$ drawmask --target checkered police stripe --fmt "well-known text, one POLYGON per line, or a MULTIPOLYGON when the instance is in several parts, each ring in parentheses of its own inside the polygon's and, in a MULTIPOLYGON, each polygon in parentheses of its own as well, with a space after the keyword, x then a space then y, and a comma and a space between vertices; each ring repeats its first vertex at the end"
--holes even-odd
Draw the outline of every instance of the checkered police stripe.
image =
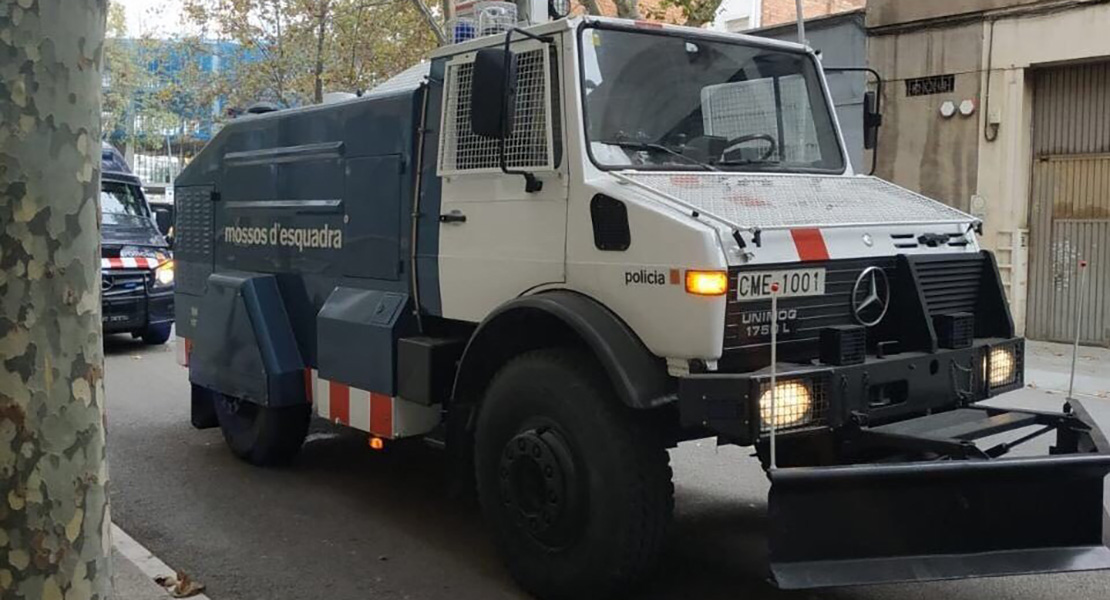
MULTIPOLYGON (((401 398, 364 390, 341 383, 320 378, 316 369, 305 369, 306 393, 317 415, 332 422, 367 432, 376 437, 392 439, 428 434, 440 424, 441 414, 440 405, 427 406, 401 398)), ((179 336, 176 340, 176 351, 178 363, 187 367, 193 347, 191 340, 179 336)))
POLYGON ((155 268, 164 261, 164 259, 144 257, 115 257, 111 258, 102 258, 101 266, 102 270, 109 269, 151 269, 155 268))
POLYGON ((317 370, 311 368, 309 376, 311 398, 317 415, 330 421, 364 431, 378 437, 392 439, 426 434, 432 431, 440 422, 440 409, 438 405, 426 406, 400 398, 365 390, 319 377, 317 370))

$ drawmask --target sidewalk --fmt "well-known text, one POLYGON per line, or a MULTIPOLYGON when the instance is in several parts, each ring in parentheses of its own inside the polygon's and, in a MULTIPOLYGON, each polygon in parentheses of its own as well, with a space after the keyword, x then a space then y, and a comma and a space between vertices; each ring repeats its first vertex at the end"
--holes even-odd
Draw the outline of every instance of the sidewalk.
MULTIPOLYGON (((111 600, 168 600, 174 598, 168 591, 155 583, 154 578, 160 576, 174 576, 174 570, 161 561, 117 526, 113 523, 112 530, 113 549, 112 553, 113 583, 114 594, 111 600)), ((190 600, 210 600, 204 593, 190 596, 190 600)))
MULTIPOLYGON (((1072 345, 1044 342, 1026 341, 1026 385, 1031 388, 1066 393, 1068 389, 1072 352, 1072 345)), ((1081 346, 1076 363, 1075 393, 1110 400, 1110 349, 1081 346)))

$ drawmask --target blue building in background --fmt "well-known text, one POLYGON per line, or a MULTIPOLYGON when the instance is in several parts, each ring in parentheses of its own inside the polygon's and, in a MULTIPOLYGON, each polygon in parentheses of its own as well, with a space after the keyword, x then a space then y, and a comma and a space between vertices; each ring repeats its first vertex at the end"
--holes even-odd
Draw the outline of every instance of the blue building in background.
MULTIPOLYGON (((259 55, 234 43, 223 41, 200 41, 118 39, 110 41, 121 46, 117 56, 126 56, 139 83, 127 95, 120 119, 104 131, 104 139, 123 152, 132 169, 154 192, 170 183, 193 154, 217 132, 229 109, 227 97, 195 82, 215 83, 226 72, 259 55)), ((104 82, 106 95, 113 84, 122 85, 114 76, 110 59, 106 64, 104 82)))

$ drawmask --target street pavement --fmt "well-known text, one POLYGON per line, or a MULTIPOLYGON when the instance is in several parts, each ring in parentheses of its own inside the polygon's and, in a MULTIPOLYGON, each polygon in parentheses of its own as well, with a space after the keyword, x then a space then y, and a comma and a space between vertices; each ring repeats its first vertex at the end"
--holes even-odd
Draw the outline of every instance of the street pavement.
MULTIPOLYGON (((418 442, 398 442, 377 453, 367 447, 365 436, 316 422, 300 458, 288 469, 258 469, 234 459, 225 448, 219 429, 196 431, 189 426, 187 372, 175 364, 172 345, 149 347, 125 337, 108 337, 105 350, 112 521, 165 562, 207 586, 206 594, 214 600, 326 599, 331 600, 381 599, 474 600, 524 598, 504 571, 483 528, 477 506, 449 495, 444 455, 418 442)), ((704 441, 684 443, 672 452, 678 510, 668 550, 654 576, 631 596, 640 599, 958 600, 1037 599, 1105 600, 1110 594, 1110 571, 783 593, 766 582, 766 479, 748 451, 704 441)), ((1029 351, 1029 377, 1035 384, 1006 400, 1022 405, 1055 410, 1064 400, 1068 347, 1033 343, 1029 351)), ((1106 429, 1110 431, 1110 374, 1104 373, 1110 352, 1084 349, 1079 389, 1088 395, 1106 429)))

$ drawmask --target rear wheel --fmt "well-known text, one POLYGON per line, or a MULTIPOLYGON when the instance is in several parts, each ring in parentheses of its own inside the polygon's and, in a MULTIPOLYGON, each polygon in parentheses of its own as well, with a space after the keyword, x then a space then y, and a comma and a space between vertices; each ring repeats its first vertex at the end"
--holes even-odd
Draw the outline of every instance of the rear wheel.
POLYGON ((262 466, 288 463, 299 451, 307 434, 310 418, 310 405, 301 405, 282 407, 265 407, 223 394, 215 394, 213 401, 216 417, 226 442, 234 454, 249 463, 262 466))
POLYGON ((475 454, 479 496, 487 522, 493 529, 500 550, 514 578, 534 596, 552 599, 607 596, 639 579, 658 558, 673 511, 673 488, 667 453, 655 429, 641 415, 618 402, 605 375, 581 355, 567 350, 544 350, 526 354, 505 366, 488 388, 477 423, 475 454))

